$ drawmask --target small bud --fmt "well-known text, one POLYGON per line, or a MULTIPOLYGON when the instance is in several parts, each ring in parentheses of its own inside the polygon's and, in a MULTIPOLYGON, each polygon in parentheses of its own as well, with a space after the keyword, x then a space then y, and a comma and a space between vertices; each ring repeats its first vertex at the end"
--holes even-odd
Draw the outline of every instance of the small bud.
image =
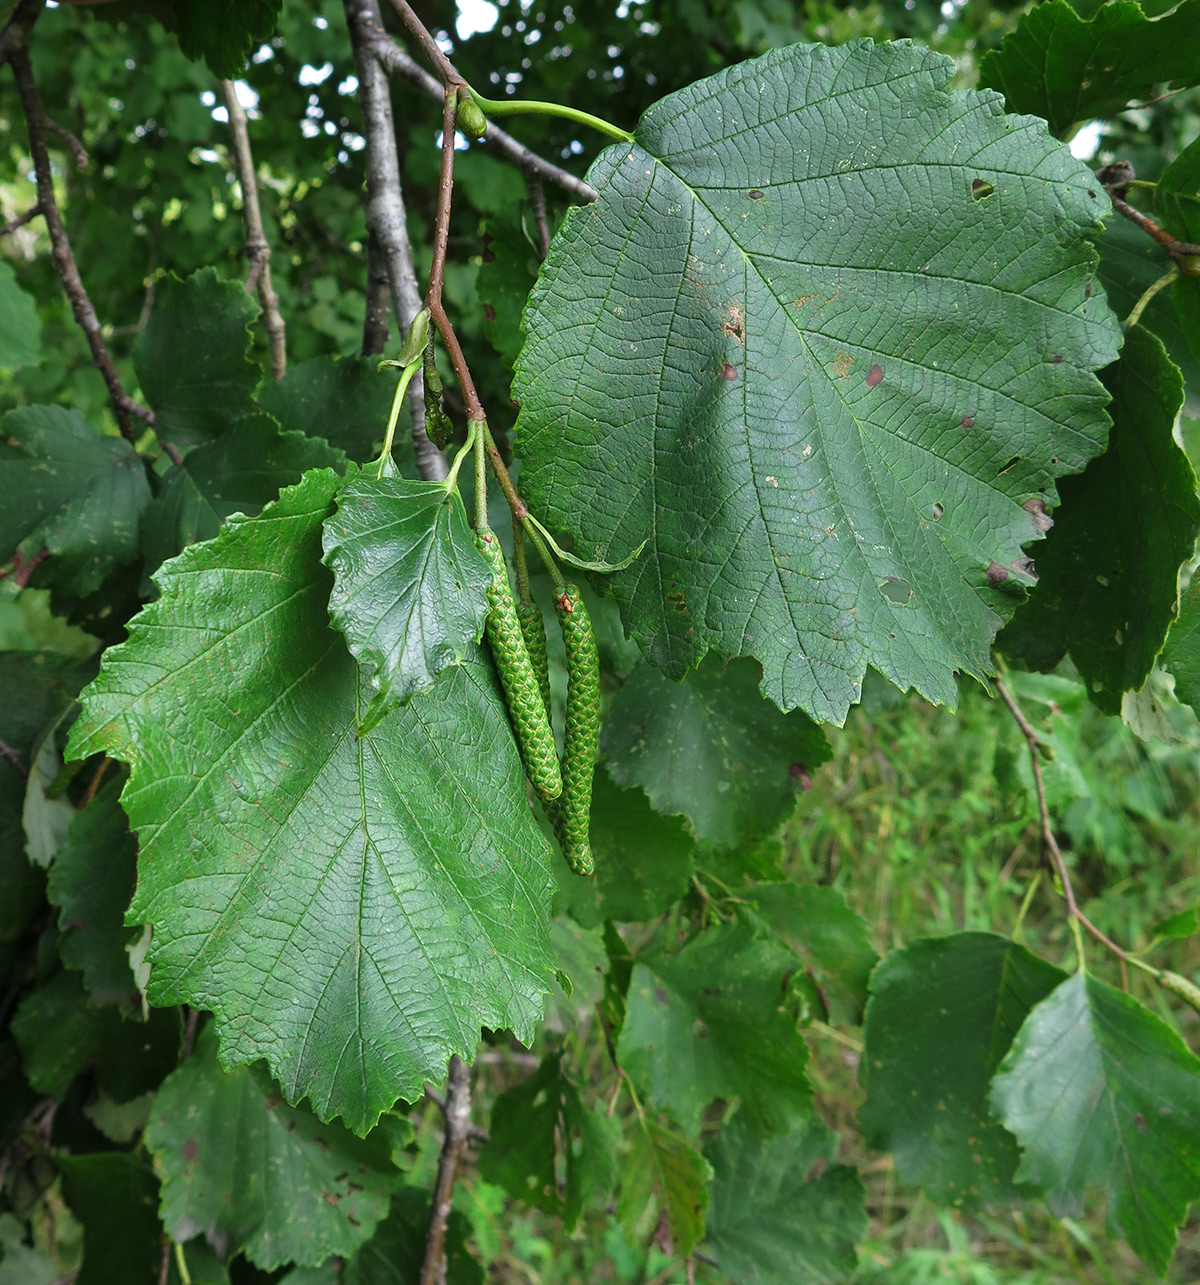
POLYGON ((465 92, 460 91, 460 95, 457 105, 457 123, 467 136, 477 139, 481 138, 485 135, 487 128, 487 119, 478 103, 465 92))

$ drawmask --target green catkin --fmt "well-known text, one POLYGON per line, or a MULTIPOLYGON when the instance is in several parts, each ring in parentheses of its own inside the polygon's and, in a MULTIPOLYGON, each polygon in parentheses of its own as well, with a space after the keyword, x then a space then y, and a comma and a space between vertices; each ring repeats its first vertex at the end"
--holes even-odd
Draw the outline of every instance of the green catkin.
POLYGON ((547 803, 561 795, 563 783, 554 740, 538 680, 521 630, 503 553, 499 541, 492 531, 476 532, 476 542, 491 567, 492 575, 487 592, 486 632, 503 690, 526 772, 540 798, 547 803))
POLYGON ((425 421, 426 433, 432 443, 440 450, 445 448, 453 433, 453 425, 443 410, 441 403, 443 385, 436 364, 432 332, 423 353, 425 421))
POLYGON ((519 623, 542 696, 548 719, 551 714, 551 704, 547 637, 541 609, 535 602, 523 603, 518 602, 516 610, 519 623))
POLYGON ((574 874, 586 876, 594 872, 594 860, 590 845, 589 826, 593 776, 599 745, 600 717, 600 684, 598 651, 591 622, 576 585, 567 585, 564 593, 554 600, 566 651, 568 679, 565 734, 562 767, 563 790, 559 800, 548 810, 564 857, 574 874))
POLYGON ((1200 1013, 1200 989, 1189 979, 1171 971, 1164 970, 1158 974, 1158 980, 1161 985, 1176 995, 1196 1011, 1200 1013))

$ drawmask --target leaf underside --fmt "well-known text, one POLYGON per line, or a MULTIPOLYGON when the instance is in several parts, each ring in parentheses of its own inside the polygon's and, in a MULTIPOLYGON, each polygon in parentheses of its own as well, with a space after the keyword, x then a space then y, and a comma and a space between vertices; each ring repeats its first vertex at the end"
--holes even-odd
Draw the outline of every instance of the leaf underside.
POLYGON ((1115 358, 1119 331, 1093 280, 1095 255, 1082 239, 1109 207, 1091 174, 1034 119, 1005 117, 997 94, 946 91, 954 64, 914 45, 859 42, 836 48, 797 45, 737 66, 668 97, 646 112, 632 142, 607 148, 588 173, 600 200, 567 216, 524 314, 527 338, 514 381, 523 495, 551 528, 570 533, 581 556, 617 561, 648 537, 642 556, 610 580, 628 626, 652 662, 678 677, 711 650, 760 659, 763 691, 785 709, 800 706, 820 721, 842 721, 868 666, 938 702, 954 703, 954 671, 989 673, 988 644, 1012 603, 1006 589, 1032 580, 1021 547, 1036 536, 1023 501, 1053 494, 1055 477, 1080 470, 1106 440, 1105 393, 1091 372, 1115 358))

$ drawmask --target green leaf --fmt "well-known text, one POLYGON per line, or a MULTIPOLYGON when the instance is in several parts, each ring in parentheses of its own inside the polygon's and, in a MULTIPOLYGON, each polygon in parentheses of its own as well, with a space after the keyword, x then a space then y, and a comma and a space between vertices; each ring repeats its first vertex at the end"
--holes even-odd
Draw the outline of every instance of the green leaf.
POLYGON ((537 248, 523 225, 521 211, 511 207, 486 220, 482 228, 484 247, 481 267, 476 278, 476 290, 484 318, 484 334, 509 368, 514 367, 524 339, 521 325, 523 309, 538 275, 539 259, 537 248))
POLYGON ((989 643, 1012 604, 1002 580, 1025 581, 1023 545, 1034 537, 1023 503, 1098 453, 1105 438, 1104 392, 1091 373, 1117 356, 1118 328, 1093 281, 1094 254, 1083 238, 1108 209, 1092 175, 1035 121, 1004 118, 996 95, 948 91, 952 62, 911 44, 857 42, 833 48, 803 44, 773 51, 667 97, 644 114, 633 141, 606 149, 588 172, 600 199, 567 215, 524 315, 527 336, 514 384, 523 497, 552 530, 570 533, 580 556, 617 561, 648 537, 638 561, 609 579, 627 625, 653 663, 679 678, 709 651, 761 660, 764 692, 786 710, 799 705, 820 721, 842 722, 870 664, 898 686, 953 704, 956 672, 990 673, 989 643), (995 188, 985 199, 972 199, 976 180, 995 188))
POLYGON ((133 363, 142 391, 155 412, 157 436, 181 449, 198 440, 219 436, 235 419, 253 410, 253 398, 260 370, 248 357, 249 327, 258 310, 237 281, 221 281, 215 268, 203 268, 182 280, 172 274, 159 283, 151 317, 133 345, 133 363))
POLYGON ((695 843, 680 820, 655 813, 642 790, 620 790, 600 766, 594 775, 590 836, 596 866, 595 877, 584 878, 572 874, 564 861, 556 874, 561 902, 584 927, 595 927, 605 920, 650 921, 684 895, 695 867, 695 843))
POLYGON ((68 797, 63 797, 55 787, 63 771, 63 763, 57 747, 57 727, 50 727, 34 750, 26 784, 21 816, 25 839, 25 852, 30 864, 45 869, 49 868, 57 851, 66 837, 76 810, 68 797))
POLYGON ((1200 932, 1200 906, 1194 905, 1185 910, 1158 921, 1151 929, 1148 935, 1152 944, 1186 939, 1200 932))
POLYGON ((147 577, 188 545, 215 536, 222 522, 235 511, 254 516, 286 486, 298 482, 303 473, 313 468, 345 469, 345 455, 321 441, 295 432, 284 433, 270 416, 256 413, 244 416, 213 442, 195 448, 165 476, 160 492, 147 508, 142 521, 142 546, 147 577))
POLYGON ((137 844, 118 801, 123 782, 114 778, 76 815, 51 869, 47 889, 50 902, 59 908, 59 953, 67 968, 81 971, 85 988, 95 1003, 140 1009, 140 996, 132 974, 127 947, 139 934, 125 926, 124 914, 132 897, 136 880, 137 844))
POLYGON ((628 1227, 641 1222, 655 1197, 659 1210, 666 1215, 673 1255, 685 1258, 702 1236, 709 1199, 708 1183, 713 1174, 709 1162, 679 1134, 653 1121, 640 1116, 635 1119, 629 1152, 622 1171, 622 1186, 616 1210, 618 1220, 628 1227))
POLYGON ((364 736, 389 712, 416 694, 431 689, 444 669, 462 664, 482 636, 487 606, 485 590, 491 579, 489 566, 476 546, 460 494, 437 482, 421 482, 392 477, 377 480, 363 473, 351 479, 337 497, 337 511, 325 521, 324 560, 335 576, 329 606, 332 622, 344 634, 350 650, 368 674, 372 697, 358 730, 364 736))
POLYGON ((14 271, 9 263, 0 261, 0 367, 16 368, 22 366, 38 364, 41 360, 41 324, 34 298, 18 286, 14 271))
POLYGON ((98 436, 78 411, 54 406, 24 406, 0 418, 0 558, 20 564, 46 550, 47 564, 35 572, 36 583, 50 583, 63 594, 81 598, 99 588, 108 573, 136 558, 138 521, 151 496, 142 462, 124 438, 98 436))
POLYGON ((808 1048, 797 1026, 796 1003, 789 991, 797 963, 792 953, 774 941, 756 939, 741 925, 725 925, 700 934, 674 955, 658 950, 638 955, 627 995, 625 1017, 618 1044, 618 1060, 640 1089, 690 1133, 698 1133, 702 1111, 714 1098, 741 1099, 743 1113, 763 1133, 781 1133, 793 1128, 809 1116, 813 1094, 806 1072, 808 1048))
POLYGON ((221 79, 234 79, 244 70, 247 59, 256 47, 272 36, 282 9, 283 0, 174 0, 174 10, 180 47, 190 59, 203 58, 215 76, 221 79))
POLYGON ((61 1171, 65 1201, 84 1227, 84 1251, 82 1267, 74 1278, 75 1285, 113 1285, 116 1281, 133 1285, 157 1285, 162 1257, 162 1237, 157 1215, 158 1183, 150 1167, 130 1153, 110 1152, 91 1155, 60 1155, 55 1161, 61 1171))
POLYGON ((987 1086, 1030 1010, 1062 981, 1064 973, 1005 937, 982 933, 963 933, 944 938, 920 940, 887 955, 874 973, 865 1020, 863 1064, 868 1097, 858 1114, 868 1146, 893 1153, 901 1180, 920 1186, 939 1203, 995 1203, 1015 1198, 1012 1182, 1018 1159, 1015 1139, 988 1114, 987 1086))
POLYGON ((615 1180, 616 1152, 620 1143, 619 1123, 606 1115, 602 1103, 590 1108, 583 1103, 577 1088, 564 1071, 560 1054, 547 1055, 529 1080, 497 1096, 491 1110, 490 1141, 480 1156, 480 1177, 505 1189, 511 1197, 563 1218, 565 1231, 572 1232, 587 1201, 607 1196, 615 1180))
POLYGON ((748 660, 723 665, 714 657, 676 683, 645 662, 635 669, 611 703, 603 734, 609 771, 618 785, 643 788, 657 812, 686 815, 699 841, 725 847, 743 844, 775 829, 794 806, 799 768, 811 770, 831 757, 825 734, 802 713, 783 714, 759 693, 759 667, 748 660))
POLYGON ((765 1140, 736 1116, 705 1150, 714 1171, 706 1235, 716 1250, 722 1271, 741 1285, 815 1285, 851 1279, 857 1264, 855 1247, 868 1231, 864 1188, 854 1168, 835 1164, 837 1137, 815 1115, 799 1131, 765 1140))
POLYGON ((866 921, 848 906, 842 894, 831 887, 783 882, 759 883, 746 895, 753 905, 755 917, 782 941, 815 975, 834 1021, 856 1024, 860 1021, 867 996, 867 981, 878 959, 870 941, 870 929, 866 921))
MULTIPOLYGON (((406 1285, 419 1279, 424 1256, 430 1212, 429 1193, 413 1187, 403 1187, 395 1195, 390 1216, 379 1228, 374 1237, 344 1267, 341 1277, 342 1285, 406 1285)), ((459 1210, 451 1210, 445 1240, 447 1265, 445 1278, 447 1285, 483 1285, 484 1274, 478 1263, 470 1256, 465 1243, 471 1227, 459 1210)))
POLYGON ((1182 597, 1178 617, 1172 626, 1161 656, 1161 665, 1175 678, 1175 693, 1178 698, 1200 713, 1200 577, 1196 577, 1193 583, 1182 597))
POLYGON ((1062 505, 1038 562, 1039 584, 996 642, 999 650, 1041 672, 1053 669, 1068 651, 1086 684, 1093 703, 1106 713, 1120 713, 1122 694, 1143 687, 1177 611, 1179 568, 1191 558, 1200 524, 1200 502, 1190 461, 1174 439, 1173 426, 1183 400, 1183 382, 1158 337, 1139 326, 1129 330, 1120 362, 1103 375, 1113 395, 1113 426, 1107 450, 1080 476, 1061 483, 1062 505))
POLYGON ((162 1177, 162 1216, 167 1232, 179 1242, 202 1234, 223 1260, 239 1252, 268 1272, 290 1261, 313 1267, 332 1254, 348 1256, 369 1239, 387 1211, 396 1176, 385 1136, 362 1141, 337 1124, 321 1124, 308 1109, 288 1107, 261 1065, 224 1072, 217 1061, 217 1041, 210 1025, 201 1034, 192 1057, 164 1081, 152 1110, 144 1139, 162 1177))
POLYGON ((1124 1236, 1132 1248, 1160 1274, 1165 1274, 1190 1202, 1200 1198, 1200 1063, 1175 1031, 1136 1000, 1082 971, 1063 983, 1030 1013, 993 1084, 991 1107, 1016 1136, 1024 1152, 1018 1179, 1040 1184, 1056 1217, 1080 1214, 1088 1187, 1100 1186, 1106 1195, 1109 1233, 1124 1236))
POLYGON ((159 570, 161 597, 131 622, 129 642, 108 650, 69 745, 76 756, 102 749, 133 767, 122 801, 140 842, 139 882, 129 921, 152 924, 150 998, 155 1003, 185 1002, 214 1012, 227 1066, 265 1057, 291 1103, 308 1095, 321 1119, 339 1115, 361 1134, 399 1097, 417 1098, 426 1079, 439 1079, 452 1052, 471 1058, 481 1024, 530 1040, 553 963, 549 945, 549 850, 526 801, 525 778, 494 674, 478 652, 361 739, 354 734, 370 693, 326 612, 332 576, 321 564, 321 528, 342 480, 330 471, 313 471, 255 518, 232 517, 213 542, 193 546, 159 570))
POLYGON ((1086 20, 1065 0, 1045 0, 1023 16, 998 49, 989 52, 980 63, 980 84, 1003 92, 1010 111, 1033 113, 1046 119, 1054 133, 1064 137, 1073 125, 1122 111, 1132 99, 1150 97, 1155 87, 1172 81, 1179 89, 1200 81, 1200 2, 1186 0, 1167 16, 1151 21, 1136 0, 1110 0, 1086 20))
POLYGON ((1168 231, 1179 239, 1194 242, 1200 239, 1200 138, 1197 138, 1164 169, 1154 190, 1155 211, 1168 231))
MULTIPOLYGON (((265 381, 257 392, 257 401, 289 431, 297 431, 326 440, 356 461, 364 462, 376 456, 375 445, 383 439, 398 375, 394 370, 377 371, 377 361, 365 358, 321 356, 289 367, 282 381, 265 381)), ((398 431, 392 459, 403 474, 411 477, 416 475, 410 434, 398 431)))

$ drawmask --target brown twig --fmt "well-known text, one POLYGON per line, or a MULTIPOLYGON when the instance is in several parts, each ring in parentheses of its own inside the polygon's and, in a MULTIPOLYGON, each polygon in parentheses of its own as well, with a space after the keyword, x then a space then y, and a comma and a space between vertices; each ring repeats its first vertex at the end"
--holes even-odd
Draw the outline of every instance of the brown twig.
POLYGON ((1106 185, 1105 190, 1109 195, 1115 210, 1140 228, 1164 248, 1169 256, 1175 261, 1200 255, 1200 244, 1185 242, 1177 239, 1154 220, 1139 211, 1131 205, 1119 194, 1114 185, 1106 185))
MULTIPOLYGON (((446 1097, 431 1085, 425 1084, 424 1096, 430 1101, 445 1115, 447 1108, 446 1097)), ((491 1140, 488 1130, 469 1122, 467 1132, 468 1140, 483 1145, 488 1144, 491 1140)))
POLYGON ((1038 804, 1043 848, 1050 856, 1061 885, 1069 916, 1122 961, 1130 960, 1129 953, 1116 944, 1091 922, 1078 906, 1066 862, 1055 836, 1050 816, 1040 761, 1041 739, 1002 680, 996 678, 994 682, 997 690, 1026 740, 1038 804))
POLYGON ((530 203, 535 222, 538 240, 538 249, 540 258, 545 261, 550 245, 550 233, 544 192, 538 174, 526 167, 525 174, 530 203))
POLYGON ((405 0, 389 0, 412 38, 421 49, 430 63, 436 70, 444 88, 451 89, 461 85, 466 87, 467 83, 438 45, 436 41, 405 0))
POLYGON ((23 782, 28 780, 28 772, 16 751, 4 741, 0 740, 0 758, 4 759, 18 775, 23 782))
MULTIPOLYGON (((588 183, 542 157, 518 141, 489 119, 484 140, 507 160, 525 171, 534 173, 541 179, 554 183, 580 202, 589 203, 597 199, 598 193, 588 183)), ((373 54, 387 72, 404 80, 429 98, 440 103, 444 96, 443 86, 381 30, 372 45, 373 54)))
POLYGON ((153 424, 153 413, 137 403, 125 392, 103 339, 101 326, 78 270, 54 192, 53 175, 46 139, 47 119, 37 88, 28 47, 29 35, 44 6, 45 0, 21 0, 8 26, 0 37, 0 52, 11 67, 26 120, 38 194, 38 204, 46 222, 54 260, 77 322, 85 333, 95 365, 100 371, 110 396, 119 430, 130 444, 136 444, 141 435, 133 422, 136 417, 153 424))
POLYGON ((237 97, 236 88, 232 80, 222 80, 220 86, 228 115, 235 166, 242 193, 243 215, 246 231, 246 251, 250 269, 245 288, 248 294, 257 289, 269 342, 271 373, 276 382, 281 380, 286 372, 286 344, 285 325, 271 280, 270 267, 271 250, 265 234, 261 213, 257 180, 250 144, 246 114, 237 97))
MULTIPOLYGON (((367 195, 365 217, 368 234, 374 236, 387 271, 394 313, 401 332, 406 334, 422 305, 407 228, 387 75, 372 51, 384 36, 378 0, 343 0, 359 83, 359 99, 366 142, 367 195)), ((408 397, 412 416, 414 452, 419 473, 426 480, 443 480, 449 472, 444 455, 429 441, 425 426, 422 374, 418 373, 411 383, 408 397)))
POLYGON ((447 1095, 444 1113, 445 1132, 434 1192, 424 1258, 419 1280, 421 1285, 442 1285, 446 1277, 445 1239, 448 1218, 451 1211, 453 1186, 458 1166, 467 1141, 470 1121, 470 1070, 456 1054, 450 1058, 447 1095))
POLYGON ((77 170, 81 171, 87 168, 90 162, 90 158, 86 149, 76 135, 47 116, 44 120, 45 127, 64 141, 74 157, 77 170))
POLYGON ((158 1281, 158 1285, 167 1285, 169 1278, 169 1272, 171 1249, 172 1243, 170 1237, 164 1235, 163 1240, 158 1281))
POLYGON ((31 557, 25 558, 18 549, 10 558, 11 567, 0 568, 0 580, 4 580, 11 574, 15 585, 20 589, 24 589, 27 585, 37 567, 49 556, 49 549, 44 545, 31 557))
POLYGON ((201 1015, 201 1010, 193 1008, 188 1011, 180 1059, 181 1062, 188 1060, 193 1052, 199 1022, 201 1015))
POLYGON ((0 227, 0 236, 8 235, 31 222, 41 213, 40 202, 35 204, 24 213, 11 219, 0 227))
POLYGON ((108 767, 112 761, 105 755, 95 771, 81 802, 81 808, 86 806, 93 801, 98 790, 102 779, 108 767))

